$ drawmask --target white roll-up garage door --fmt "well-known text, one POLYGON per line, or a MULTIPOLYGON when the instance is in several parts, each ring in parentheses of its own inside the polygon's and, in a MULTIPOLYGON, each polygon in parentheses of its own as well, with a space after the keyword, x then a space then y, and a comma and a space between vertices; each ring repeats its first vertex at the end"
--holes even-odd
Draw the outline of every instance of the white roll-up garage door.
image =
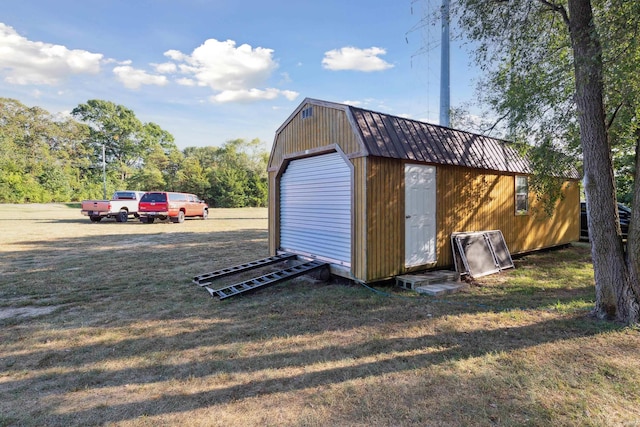
POLYGON ((351 192, 352 184, 351 169, 344 158, 338 153, 332 153, 290 161, 280 180, 280 246, 282 250, 302 255, 312 256, 346 266, 351 266, 351 192))

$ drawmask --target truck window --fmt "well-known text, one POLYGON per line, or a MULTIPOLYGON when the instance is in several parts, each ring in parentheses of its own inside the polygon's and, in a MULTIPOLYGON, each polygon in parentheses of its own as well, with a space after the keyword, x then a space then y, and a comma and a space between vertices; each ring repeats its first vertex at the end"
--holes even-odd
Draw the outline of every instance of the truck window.
POLYGON ((114 201, 115 200, 136 200, 135 193, 131 192, 117 192, 119 193, 115 193, 114 201))
POLYGON ((164 193, 147 193, 141 198, 141 202, 156 202, 154 203, 162 202, 166 202, 166 194, 164 193))

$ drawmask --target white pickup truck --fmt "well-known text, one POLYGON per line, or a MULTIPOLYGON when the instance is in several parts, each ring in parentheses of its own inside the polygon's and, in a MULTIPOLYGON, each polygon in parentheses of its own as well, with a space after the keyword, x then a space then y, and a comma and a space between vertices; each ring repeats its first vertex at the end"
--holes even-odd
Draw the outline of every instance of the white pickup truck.
POLYGON ((81 213, 89 218, 93 222, 98 222, 105 218, 114 218, 118 222, 126 222, 129 216, 132 215, 137 218, 138 216, 138 207, 140 198, 146 193, 143 191, 116 191, 110 200, 84 200, 81 204, 81 213))

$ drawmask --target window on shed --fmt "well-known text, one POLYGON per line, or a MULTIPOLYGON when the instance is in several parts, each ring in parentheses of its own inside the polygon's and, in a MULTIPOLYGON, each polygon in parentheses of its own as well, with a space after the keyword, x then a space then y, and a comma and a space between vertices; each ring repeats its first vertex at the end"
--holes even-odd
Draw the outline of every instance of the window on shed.
POLYGON ((524 176, 515 176, 515 211, 516 215, 526 215, 529 211, 529 196, 528 177, 524 176))
POLYGON ((305 119, 311 117, 313 112, 313 107, 310 106, 302 110, 302 119, 305 119))

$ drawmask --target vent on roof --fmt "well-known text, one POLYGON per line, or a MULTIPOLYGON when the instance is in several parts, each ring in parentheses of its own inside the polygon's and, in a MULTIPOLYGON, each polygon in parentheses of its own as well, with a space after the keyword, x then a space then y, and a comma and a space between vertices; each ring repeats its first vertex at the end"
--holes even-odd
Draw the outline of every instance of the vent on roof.
POLYGON ((313 112, 313 107, 311 106, 302 110, 302 119, 305 119, 311 117, 313 112))

